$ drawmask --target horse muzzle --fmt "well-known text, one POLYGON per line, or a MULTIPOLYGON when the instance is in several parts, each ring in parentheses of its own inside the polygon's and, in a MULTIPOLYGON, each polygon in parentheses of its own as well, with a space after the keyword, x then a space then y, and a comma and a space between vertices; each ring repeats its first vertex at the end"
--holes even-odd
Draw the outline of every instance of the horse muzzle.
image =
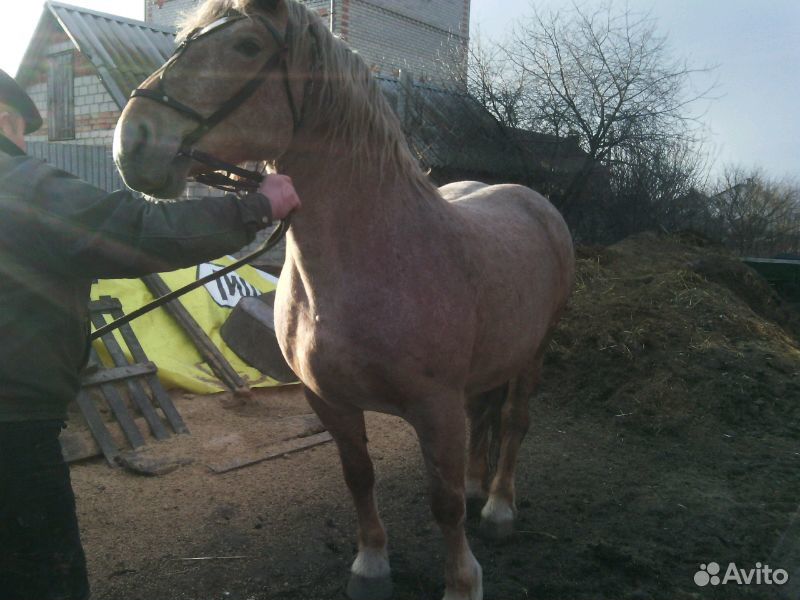
POLYGON ((142 193, 159 198, 175 198, 184 191, 191 162, 189 158, 180 155, 180 136, 155 135, 159 130, 154 123, 145 118, 131 114, 120 120, 115 131, 113 151, 115 163, 127 186, 142 193))

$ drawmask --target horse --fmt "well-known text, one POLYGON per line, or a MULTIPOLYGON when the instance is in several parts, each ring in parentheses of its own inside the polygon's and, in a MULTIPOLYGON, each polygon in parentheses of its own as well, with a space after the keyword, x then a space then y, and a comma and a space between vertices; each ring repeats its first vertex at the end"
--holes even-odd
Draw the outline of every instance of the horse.
POLYGON ((306 399, 335 440, 357 515, 358 549, 346 591, 352 600, 381 600, 392 593, 387 537, 376 503, 373 466, 368 452, 364 411, 377 411, 402 417, 417 433, 428 477, 431 509, 446 542, 445 600, 480 600, 483 596, 482 572, 465 535, 466 505, 482 505, 480 531, 496 539, 511 536, 516 512, 514 480, 518 451, 529 425, 528 402, 539 380, 547 340, 566 305, 574 280, 574 254, 570 233, 558 211, 541 195, 523 186, 460 182, 437 188, 410 151, 398 121, 365 62, 330 31, 313 11, 293 0, 207 0, 189 18, 179 38, 183 41, 172 60, 146 80, 126 107, 115 132, 114 157, 127 185, 154 197, 173 198, 183 191, 187 177, 209 169, 192 159, 188 146, 234 164, 262 160, 291 177, 304 204, 293 216, 287 236, 286 257, 275 298, 275 328, 284 357, 302 383, 306 399), (490 448, 497 447, 496 472, 490 468, 490 448))

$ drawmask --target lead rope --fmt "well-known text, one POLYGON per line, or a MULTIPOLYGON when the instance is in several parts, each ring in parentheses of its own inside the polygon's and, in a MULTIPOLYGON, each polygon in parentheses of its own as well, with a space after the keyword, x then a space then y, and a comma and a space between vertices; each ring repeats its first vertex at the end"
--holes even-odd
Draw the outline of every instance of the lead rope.
POLYGON ((128 323, 192 291, 224 276, 247 264, 276 246, 287 233, 290 223, 290 217, 287 216, 264 243, 251 253, 239 260, 226 267, 162 296, 132 312, 98 329, 90 335, 90 342, 99 339, 128 323))

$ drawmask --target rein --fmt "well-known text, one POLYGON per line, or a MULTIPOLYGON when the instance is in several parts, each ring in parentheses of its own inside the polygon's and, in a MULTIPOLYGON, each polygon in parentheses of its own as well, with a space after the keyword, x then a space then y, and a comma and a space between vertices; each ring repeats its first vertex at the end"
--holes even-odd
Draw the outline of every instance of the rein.
MULTIPOLYGON (((269 72, 280 67, 293 118, 294 130, 298 129, 302 120, 302 109, 298 110, 291 88, 288 65, 288 42, 269 21, 260 16, 256 17, 278 44, 279 50, 269 58, 256 75, 209 117, 205 117, 192 108, 170 96, 165 89, 165 76, 191 43, 202 37, 249 17, 240 13, 232 13, 189 35, 178 47, 170 58, 161 68, 155 89, 138 88, 132 92, 131 98, 145 98, 168 107, 197 122, 198 126, 184 138, 178 154, 210 167, 214 172, 194 176, 195 181, 224 191, 243 195, 257 191, 264 179, 264 174, 223 161, 193 148, 198 141, 248 100, 265 81, 269 72)), ((89 335, 91 341, 101 338, 124 325, 187 293, 222 277, 248 263, 277 245, 287 233, 291 220, 287 217, 258 249, 232 264, 161 297, 126 315, 98 329, 89 335)))
POLYGON ((98 329, 90 334, 90 342, 99 339, 126 324, 194 290, 220 278, 248 263, 277 245, 285 235, 290 225, 290 219, 287 217, 261 246, 250 254, 218 271, 204 277, 162 296, 132 312, 98 329))

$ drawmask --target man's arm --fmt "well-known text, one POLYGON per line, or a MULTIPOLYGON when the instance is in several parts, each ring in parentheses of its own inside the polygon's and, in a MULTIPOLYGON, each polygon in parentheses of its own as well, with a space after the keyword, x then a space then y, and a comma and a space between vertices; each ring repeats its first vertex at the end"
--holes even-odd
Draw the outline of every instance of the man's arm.
MULTIPOLYGON (((47 177, 43 178, 33 191, 31 200, 40 210, 40 238, 50 254, 49 264, 66 275, 99 278, 136 277, 153 272, 168 271, 193 265, 237 251, 252 241, 256 232, 269 224, 272 211, 269 200, 262 194, 251 194, 243 199, 232 196, 205 198, 200 200, 164 203, 144 201, 123 190, 110 194, 54 169, 47 177)), ((286 207, 279 207, 277 212, 287 213, 286 207)))

